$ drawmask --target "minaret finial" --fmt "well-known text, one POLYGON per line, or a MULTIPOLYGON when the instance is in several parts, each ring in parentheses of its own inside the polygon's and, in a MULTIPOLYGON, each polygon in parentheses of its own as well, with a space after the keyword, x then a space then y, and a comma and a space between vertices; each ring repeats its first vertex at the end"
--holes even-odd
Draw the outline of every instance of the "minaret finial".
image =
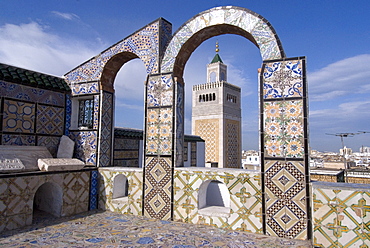
POLYGON ((217 54, 219 52, 219 48, 218 41, 216 41, 216 50, 215 50, 217 54))

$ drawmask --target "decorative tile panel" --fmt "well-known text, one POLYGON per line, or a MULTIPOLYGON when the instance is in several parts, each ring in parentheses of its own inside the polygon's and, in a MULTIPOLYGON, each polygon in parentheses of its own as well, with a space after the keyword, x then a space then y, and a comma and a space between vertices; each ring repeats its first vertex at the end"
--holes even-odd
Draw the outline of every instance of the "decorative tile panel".
POLYGON ((267 234, 275 236, 293 239, 309 239, 310 234, 308 230, 309 217, 308 182, 306 181, 309 174, 307 141, 308 137, 307 124, 307 112, 305 72, 305 58, 294 58, 275 61, 264 61, 260 77, 260 94, 261 113, 263 117, 261 141, 262 145, 262 169, 264 173, 264 202, 266 211, 265 220, 265 229, 267 234))
POLYGON ((65 131, 64 135, 69 136, 69 130, 71 126, 71 122, 72 108, 72 103, 70 95, 67 94, 66 97, 65 111, 66 115, 65 126, 65 131))
POLYGON ((37 119, 36 132, 39 134, 61 135, 63 135, 64 123, 64 108, 60 108, 51 106, 41 105, 39 104, 37 108, 37 119))
POLYGON ((69 137, 74 141, 76 146, 75 148, 75 152, 74 157, 80 159, 86 163, 86 165, 92 165, 96 166, 97 143, 97 132, 95 131, 79 131, 77 132, 70 132, 70 136, 69 137))
POLYGON ((97 81, 93 82, 83 83, 77 83, 70 85, 70 86, 72 90, 72 96, 90 94, 95 94, 99 93, 99 82, 97 81))
POLYGON ((107 92, 103 92, 102 108, 100 110, 102 111, 101 118, 100 130, 101 134, 100 133, 99 155, 100 153, 99 162, 99 166, 109 166, 112 158, 112 147, 113 117, 113 94, 107 92))
POLYGON ((161 74, 163 75, 151 76, 148 81, 147 86, 147 96, 148 106, 150 107, 169 106, 173 105, 173 89, 174 85, 171 74, 161 74))
POLYGON ((302 60, 299 59, 295 60, 286 60, 266 63, 264 67, 263 76, 264 83, 263 92, 264 99, 279 98, 303 97, 303 69, 302 60))
POLYGON ((0 95, 4 97, 11 98, 19 100, 34 102, 45 104, 49 104, 59 106, 64 106, 65 102, 65 94, 48 90, 40 89, 35 88, 27 86, 8 82, 0 81, 0 95))
POLYGON ((144 215, 151 218, 155 218, 163 220, 170 220, 172 213, 172 179, 173 175, 171 158, 159 157, 146 157, 146 164, 144 176, 145 176, 144 206, 143 207, 144 215))
POLYGON ((3 124, 3 131, 12 132, 30 133, 34 133, 35 113, 35 104, 28 103, 17 101, 8 100, 4 100, 3 124))
POLYGON ((184 150, 183 152, 184 144, 184 85, 180 82, 175 82, 176 84, 176 107, 175 105, 176 111, 176 126, 175 135, 176 139, 175 148, 176 157, 175 166, 178 167, 183 166, 184 158, 184 150))
POLYGON ((12 134, 3 134, 2 137, 2 145, 21 145, 19 146, 26 145, 36 145, 36 140, 35 135, 28 135, 24 134, 20 135, 12 134))

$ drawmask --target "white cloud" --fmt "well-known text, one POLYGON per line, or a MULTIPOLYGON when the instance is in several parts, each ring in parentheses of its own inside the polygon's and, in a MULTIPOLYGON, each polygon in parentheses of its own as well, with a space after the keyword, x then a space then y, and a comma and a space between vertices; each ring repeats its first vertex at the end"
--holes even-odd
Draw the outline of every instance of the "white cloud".
POLYGON ((92 47, 87 46, 82 40, 67 39, 47 31, 48 27, 39 24, 35 22, 17 25, 13 24, 6 24, 0 27, 0 62, 28 69, 59 76, 64 74, 79 64, 97 54, 102 50, 101 44, 97 43, 92 47))
POLYGON ((309 73, 308 78, 308 86, 310 94, 310 101, 323 101, 337 98, 344 95, 355 93, 365 93, 364 89, 369 93, 370 89, 368 78, 370 77, 369 63, 370 65, 370 54, 364 54, 344 59, 329 65, 316 72, 309 73))
POLYGON ((57 11, 52 11, 51 13, 63 19, 69 20, 80 19, 78 15, 71 13, 64 13, 57 11))

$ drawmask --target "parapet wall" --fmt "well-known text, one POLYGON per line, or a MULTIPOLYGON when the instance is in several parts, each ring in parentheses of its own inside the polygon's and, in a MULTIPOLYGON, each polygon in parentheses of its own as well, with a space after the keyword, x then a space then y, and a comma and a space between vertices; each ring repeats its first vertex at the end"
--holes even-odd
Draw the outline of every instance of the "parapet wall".
POLYGON ((370 190, 369 185, 363 184, 343 183, 313 182, 312 184, 313 216, 313 242, 316 247, 370 247, 370 190))
MULTIPOLYGON (((233 169, 225 169, 203 168, 196 167, 194 168, 176 168, 174 174, 174 210, 173 219, 176 221, 198 224, 203 224, 212 225, 221 228, 226 228, 234 230, 246 231, 254 233, 262 233, 262 200, 260 171, 233 169), (211 196, 213 198, 208 203, 211 205, 207 205, 207 198, 211 196), (218 205, 217 198, 220 200, 218 205)), ((127 214, 142 215, 142 186, 143 174, 142 169, 122 168, 111 168, 99 168, 100 176, 100 193, 99 208, 106 210, 127 214), (114 191, 118 189, 115 185, 121 188, 126 186, 119 186, 124 179, 127 178, 128 188, 126 195, 122 193, 122 197, 116 196, 114 191), (125 177, 117 177, 122 174, 125 177)))

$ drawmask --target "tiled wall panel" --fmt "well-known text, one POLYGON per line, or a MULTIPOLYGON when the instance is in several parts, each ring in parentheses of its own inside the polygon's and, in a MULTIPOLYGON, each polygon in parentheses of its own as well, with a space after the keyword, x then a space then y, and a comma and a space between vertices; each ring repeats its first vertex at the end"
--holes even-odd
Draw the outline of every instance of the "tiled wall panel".
POLYGON ((263 144, 261 152, 262 156, 263 184, 265 210, 264 221, 266 234, 281 237, 293 239, 310 239, 310 216, 308 186, 309 181, 308 156, 307 108, 305 70, 305 58, 293 58, 289 59, 270 61, 264 61, 261 73, 260 99, 262 120, 261 121, 261 143, 263 144))
POLYGON ((318 182, 312 183, 313 221, 313 244, 317 247, 370 247, 370 190, 367 185, 357 184, 318 182))

